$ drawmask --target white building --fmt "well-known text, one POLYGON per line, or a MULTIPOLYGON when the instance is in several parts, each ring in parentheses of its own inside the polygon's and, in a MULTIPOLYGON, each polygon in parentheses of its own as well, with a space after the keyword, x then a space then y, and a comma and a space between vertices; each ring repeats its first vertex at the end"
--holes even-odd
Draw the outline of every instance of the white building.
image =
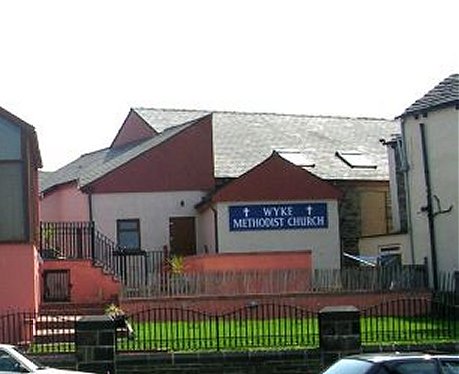
POLYGON ((392 190, 398 201, 397 208, 393 210, 397 225, 408 228, 411 244, 411 262, 418 264, 427 260, 430 268, 432 284, 439 285, 441 274, 459 271, 459 243, 458 239, 459 217, 459 96, 459 74, 454 74, 444 80, 420 99, 415 102, 400 116, 402 133, 400 137, 393 139, 391 149, 395 151, 392 158, 392 190))

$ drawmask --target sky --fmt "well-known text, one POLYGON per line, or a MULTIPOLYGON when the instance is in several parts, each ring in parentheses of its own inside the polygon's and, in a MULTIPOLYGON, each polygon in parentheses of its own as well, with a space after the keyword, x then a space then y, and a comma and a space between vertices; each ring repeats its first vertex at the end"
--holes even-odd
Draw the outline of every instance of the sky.
POLYGON ((0 0, 0 106, 34 126, 38 136, 45 171, 55 170, 83 154, 109 146, 131 107, 219 110, 360 117, 393 118, 401 114, 408 106, 449 75, 459 72, 459 47, 458 38, 459 0, 388 0, 384 1, 342 0, 262 0, 157 0, 89 0, 0 0))

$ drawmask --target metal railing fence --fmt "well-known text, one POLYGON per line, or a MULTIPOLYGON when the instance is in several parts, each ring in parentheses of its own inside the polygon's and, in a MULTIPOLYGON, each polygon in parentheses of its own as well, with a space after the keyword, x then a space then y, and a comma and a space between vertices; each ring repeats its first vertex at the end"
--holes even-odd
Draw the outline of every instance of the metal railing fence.
MULTIPOLYGON (((212 313, 184 308, 165 307, 143 310, 126 316, 134 331, 133 337, 128 337, 123 329, 118 331, 117 351, 218 351, 311 348, 317 348, 319 344, 318 312, 305 309, 300 306, 271 303, 267 304, 257 304, 253 303, 238 309, 221 313, 212 313)), ((360 311, 361 345, 389 344, 408 344, 454 342, 459 342, 459 305, 448 304, 437 301, 433 298, 414 297, 385 302, 360 311)), ((0 315, 0 342, 18 345, 33 353, 66 353, 75 351, 75 323, 81 316, 76 310, 57 313, 55 312, 44 315, 26 312, 14 312, 0 315)))

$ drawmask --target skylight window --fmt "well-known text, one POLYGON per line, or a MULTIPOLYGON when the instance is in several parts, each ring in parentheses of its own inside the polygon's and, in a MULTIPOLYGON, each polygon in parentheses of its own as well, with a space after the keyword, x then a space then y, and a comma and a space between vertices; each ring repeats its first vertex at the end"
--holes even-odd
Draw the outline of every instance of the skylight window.
POLYGON ((334 154, 350 167, 353 168, 372 169, 376 169, 377 167, 376 163, 373 161, 366 155, 358 151, 338 151, 334 154))
POLYGON ((282 151, 278 151, 278 153, 281 157, 297 166, 302 167, 315 167, 315 163, 304 153, 297 150, 280 150, 282 151))

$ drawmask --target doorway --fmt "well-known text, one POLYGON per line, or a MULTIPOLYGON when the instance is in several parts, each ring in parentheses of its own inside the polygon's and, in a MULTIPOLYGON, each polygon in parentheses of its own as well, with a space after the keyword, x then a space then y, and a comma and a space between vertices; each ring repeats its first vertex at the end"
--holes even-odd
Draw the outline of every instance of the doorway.
POLYGON ((171 255, 182 256, 188 256, 196 254, 196 238, 195 221, 195 217, 170 217, 169 222, 169 227, 170 249, 171 255))

